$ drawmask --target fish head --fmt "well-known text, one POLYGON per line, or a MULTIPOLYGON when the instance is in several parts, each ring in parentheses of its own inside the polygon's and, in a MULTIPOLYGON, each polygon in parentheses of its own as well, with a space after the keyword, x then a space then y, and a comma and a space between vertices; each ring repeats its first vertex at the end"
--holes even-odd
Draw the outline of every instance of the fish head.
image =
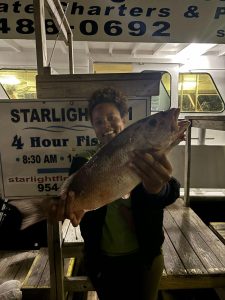
POLYGON ((178 144, 184 139, 185 132, 188 127, 190 122, 186 120, 178 121, 180 110, 179 108, 172 108, 172 109, 165 111, 160 112, 150 116, 143 120, 143 125, 144 127, 143 134, 147 144, 148 144, 153 151, 161 152, 165 152, 174 146, 178 144))

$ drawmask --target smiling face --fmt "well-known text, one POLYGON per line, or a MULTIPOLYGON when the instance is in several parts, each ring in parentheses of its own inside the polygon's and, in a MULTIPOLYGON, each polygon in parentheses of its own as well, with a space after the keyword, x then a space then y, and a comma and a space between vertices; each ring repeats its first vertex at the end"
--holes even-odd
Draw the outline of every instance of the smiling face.
POLYGON ((124 129, 125 125, 125 118, 122 118, 119 111, 116 106, 112 103, 102 103, 95 106, 92 112, 92 124, 95 131, 97 137, 102 145, 106 144, 107 143, 111 140, 119 133, 124 129))

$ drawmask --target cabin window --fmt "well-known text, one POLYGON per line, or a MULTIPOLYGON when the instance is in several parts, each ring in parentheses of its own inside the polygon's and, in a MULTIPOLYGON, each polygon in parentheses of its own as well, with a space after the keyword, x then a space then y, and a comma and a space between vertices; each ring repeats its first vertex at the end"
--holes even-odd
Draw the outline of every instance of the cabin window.
POLYGON ((37 70, 11 70, 1 69, 0 72, 0 82, 4 89, 10 99, 35 99, 36 97, 36 80, 35 78, 37 74, 37 70))
POLYGON ((196 112, 213 113, 220 112, 224 110, 224 103, 222 98, 217 89, 217 88, 210 75, 205 73, 179 73, 178 100, 178 104, 182 112, 196 112))
POLYGON ((171 105, 171 76, 169 73, 165 72, 166 73, 163 73, 160 83, 159 91, 159 95, 157 96, 152 96, 151 99, 151 111, 154 112, 163 111, 169 109, 171 105))

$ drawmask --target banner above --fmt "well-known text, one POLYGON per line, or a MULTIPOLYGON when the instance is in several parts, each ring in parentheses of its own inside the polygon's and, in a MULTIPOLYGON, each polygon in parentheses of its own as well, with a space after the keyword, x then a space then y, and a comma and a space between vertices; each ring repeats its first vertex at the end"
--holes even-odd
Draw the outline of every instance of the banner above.
MULTIPOLYGON (((74 40, 81 41, 98 41, 121 42, 172 43, 225 43, 225 0, 153 0, 149 1, 143 0, 105 0, 83 0, 75 1, 69 0, 61 2, 67 16, 69 23, 74 35, 74 40), (67 8, 67 1, 69 4, 67 8)), ((34 25, 33 16, 34 12, 32 0, 10 1, 4 1, 0 2, 0 39, 34 39, 34 25)), ((46 12, 46 30, 48 39, 56 39, 58 30, 46 12)))

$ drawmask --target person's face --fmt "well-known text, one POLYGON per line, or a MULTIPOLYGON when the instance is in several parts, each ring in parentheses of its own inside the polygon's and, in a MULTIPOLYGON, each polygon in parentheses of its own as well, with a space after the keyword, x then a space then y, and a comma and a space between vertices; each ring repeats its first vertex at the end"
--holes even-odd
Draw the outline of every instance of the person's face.
POLYGON ((96 105, 96 106, 92 112, 92 124, 95 131, 96 135, 99 140, 101 144, 105 144, 109 142, 111 140, 119 133, 124 129, 125 125, 125 119, 121 117, 120 113, 116 106, 114 104, 110 103, 103 103, 96 105))

